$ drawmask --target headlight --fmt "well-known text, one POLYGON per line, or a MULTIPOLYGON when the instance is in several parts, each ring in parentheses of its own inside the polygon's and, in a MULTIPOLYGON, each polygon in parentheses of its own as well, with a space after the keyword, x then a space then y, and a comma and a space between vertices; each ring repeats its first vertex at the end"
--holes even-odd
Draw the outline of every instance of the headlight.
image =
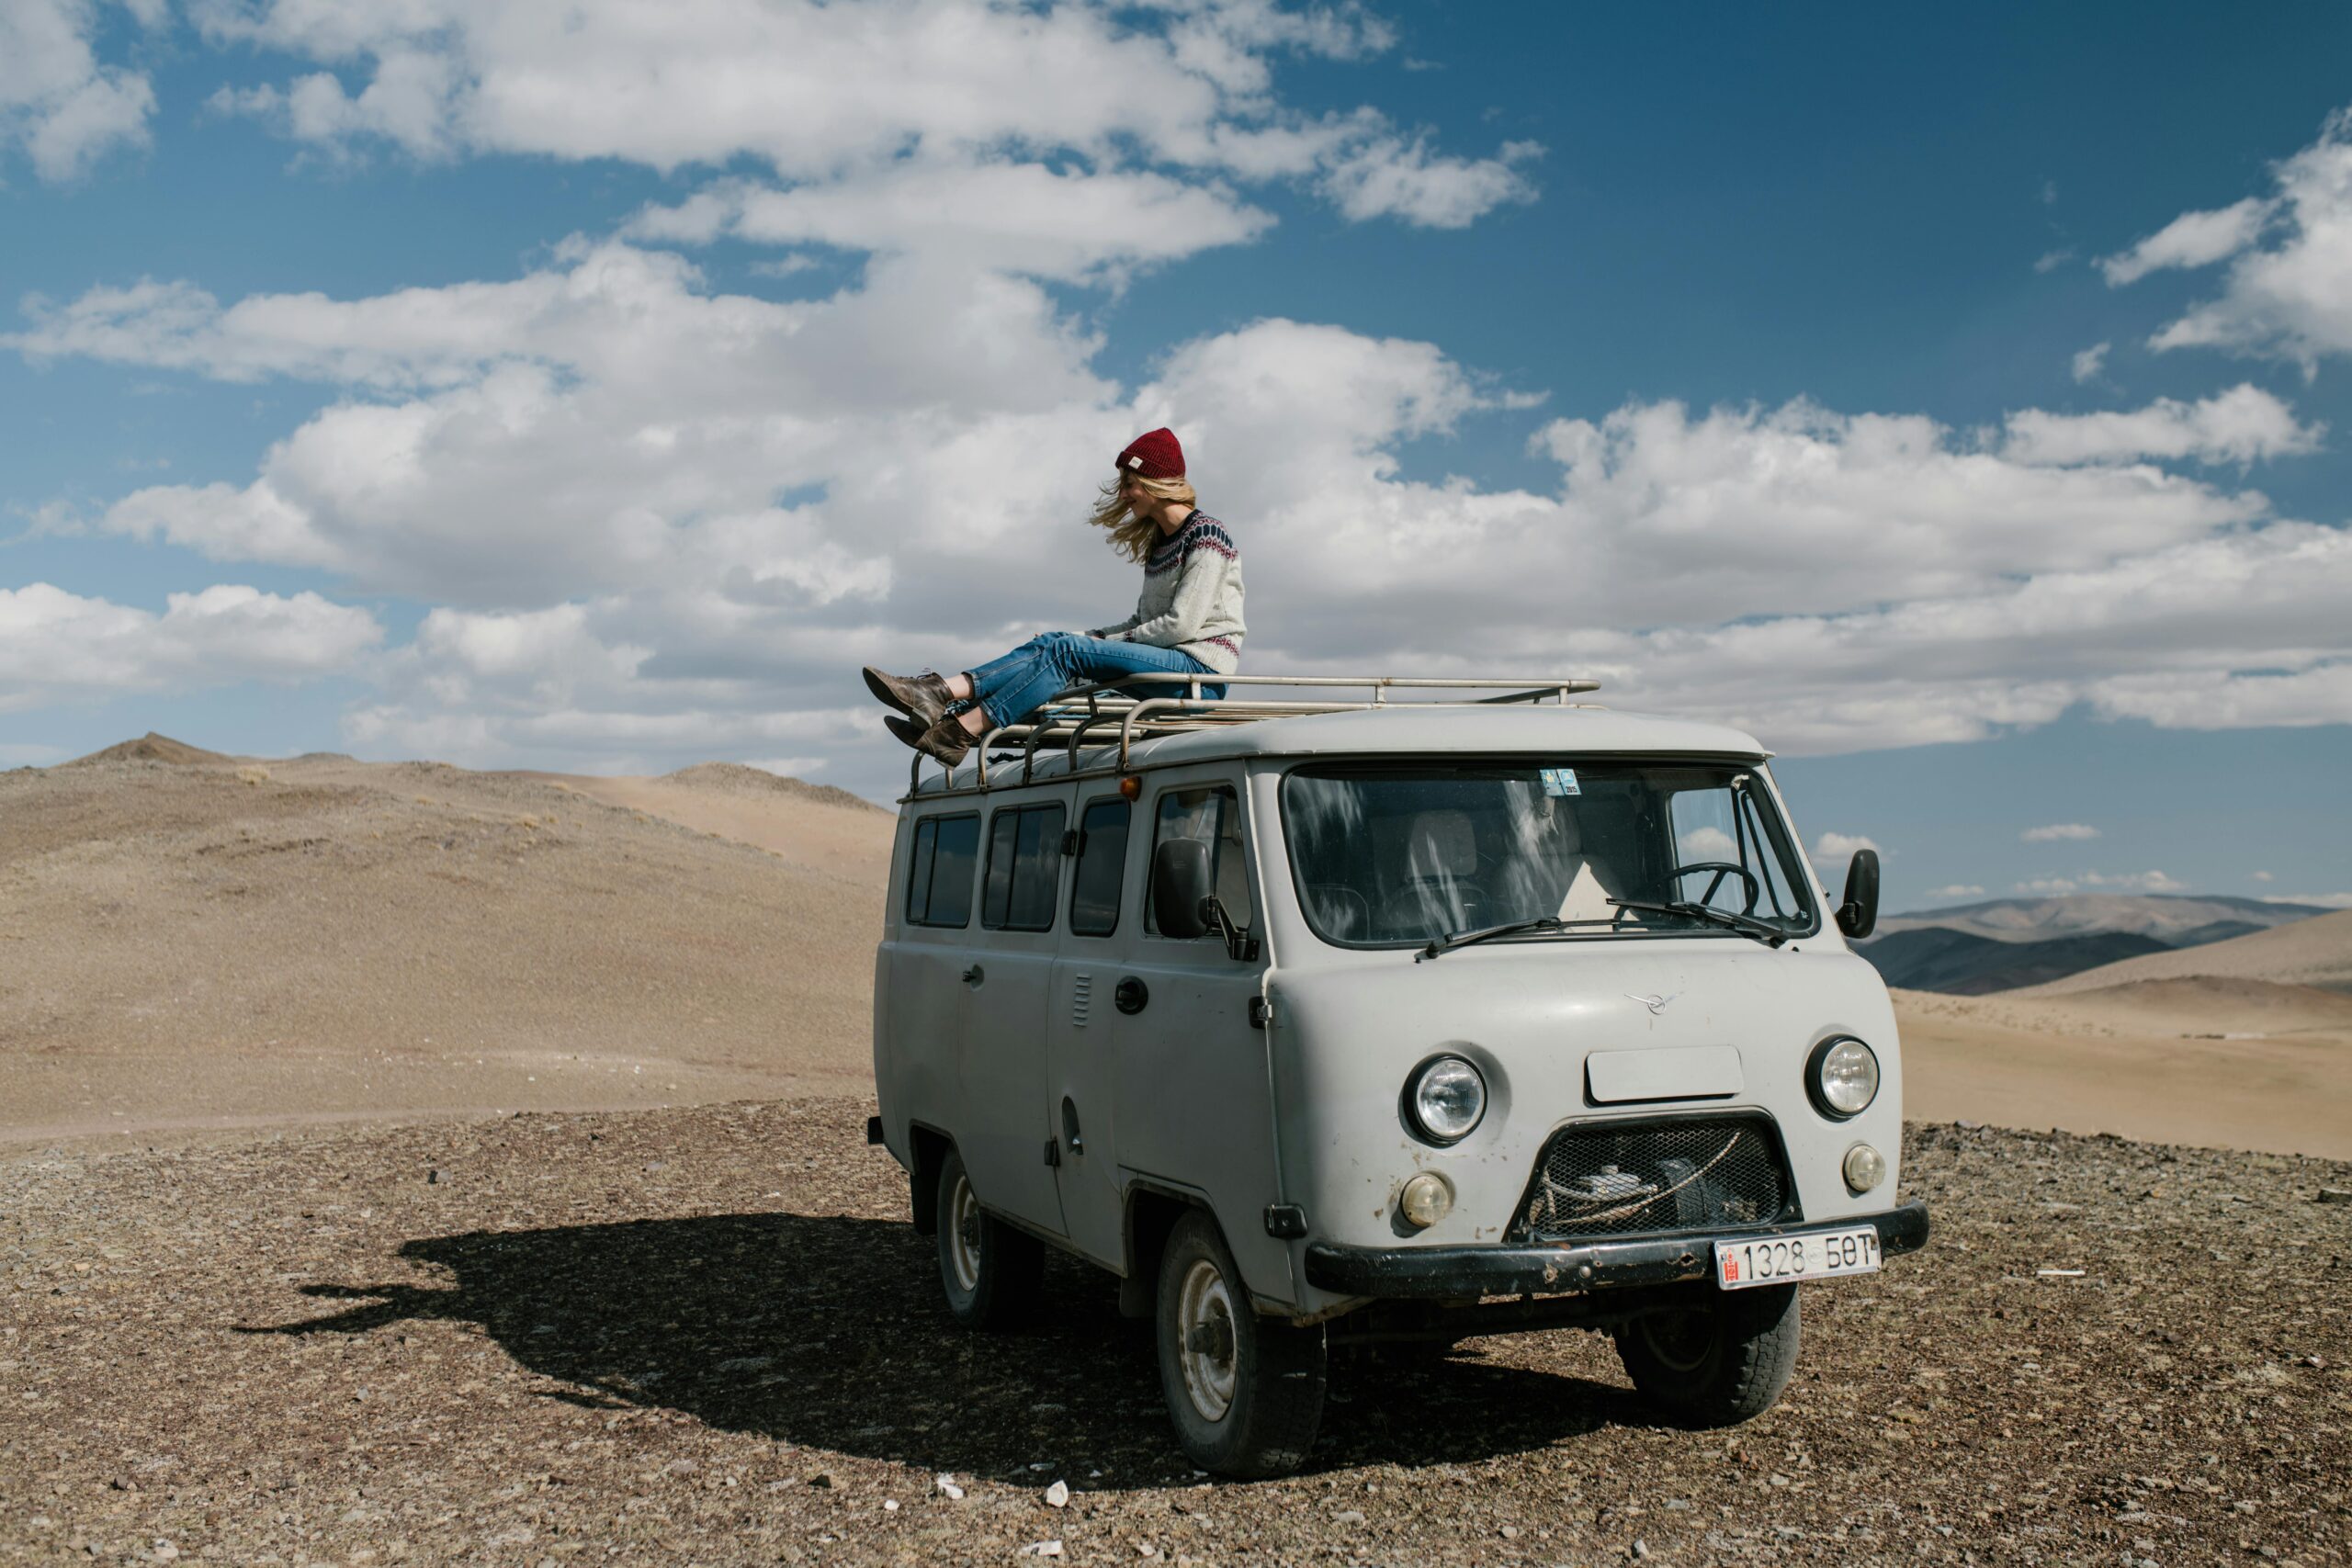
POLYGON ((1807 1089, 1818 1111, 1834 1120, 1846 1120, 1867 1109, 1874 1100, 1880 1085, 1880 1071, 1876 1057, 1865 1043, 1850 1037, 1837 1037, 1816 1045, 1807 1066, 1807 1089))
POLYGON ((1456 1055, 1442 1055, 1424 1065, 1408 1083, 1406 1097, 1408 1111, 1417 1130, 1428 1140, 1441 1144, 1454 1144, 1476 1128, 1482 1119, 1487 1102, 1487 1087, 1477 1068, 1470 1061, 1456 1055))

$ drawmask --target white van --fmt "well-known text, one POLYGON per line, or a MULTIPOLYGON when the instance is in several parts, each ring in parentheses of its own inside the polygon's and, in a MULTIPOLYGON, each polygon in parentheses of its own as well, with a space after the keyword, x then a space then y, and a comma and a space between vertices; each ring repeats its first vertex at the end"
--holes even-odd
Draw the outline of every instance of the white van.
POLYGON ((1079 693, 988 739, 953 775, 913 776, 902 805, 876 987, 876 1140, 909 1171, 915 1227, 935 1236, 948 1306, 970 1328, 1009 1325, 1034 1303, 1048 1244, 1119 1275, 1122 1310, 1156 1318, 1162 1386, 1182 1445, 1198 1465, 1227 1475, 1272 1474, 1302 1462, 1318 1426, 1329 1347, 1352 1343, 1447 1345, 1472 1335, 1572 1326, 1609 1331, 1634 1385, 1680 1424, 1729 1425, 1770 1408, 1791 1375, 1800 1334, 1797 1283, 1870 1272, 1927 1240, 1926 1206, 1897 1202, 1901 1062, 1886 988, 1840 936, 1867 936, 1876 914, 1876 856, 1859 853, 1833 918, 1755 739, 1736 730, 1576 704, 1590 681, 1299 680, 1232 676, 1227 699, 1204 702, 1183 677, 1136 678, 1174 696, 1079 693))

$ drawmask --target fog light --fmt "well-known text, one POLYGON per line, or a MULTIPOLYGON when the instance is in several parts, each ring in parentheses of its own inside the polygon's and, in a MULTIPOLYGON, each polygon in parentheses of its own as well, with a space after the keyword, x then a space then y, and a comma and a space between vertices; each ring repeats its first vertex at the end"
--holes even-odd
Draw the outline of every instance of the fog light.
POLYGON ((1873 1146, 1864 1144, 1853 1146, 1846 1155, 1843 1163, 1844 1179, 1850 1191, 1857 1194, 1865 1193, 1876 1188, 1884 1179, 1886 1169, 1885 1159, 1873 1146))
POLYGON ((1442 1177, 1425 1172, 1413 1177, 1405 1184, 1400 1196, 1399 1208, 1408 1222, 1419 1228, 1428 1228, 1444 1217, 1450 1211, 1453 1195, 1442 1177))

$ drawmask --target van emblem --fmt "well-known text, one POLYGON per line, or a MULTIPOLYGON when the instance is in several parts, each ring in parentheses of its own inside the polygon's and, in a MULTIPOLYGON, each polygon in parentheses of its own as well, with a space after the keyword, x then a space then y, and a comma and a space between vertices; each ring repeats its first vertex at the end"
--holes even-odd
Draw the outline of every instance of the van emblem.
POLYGON ((1625 992, 1627 998, 1644 1005, 1654 1017, 1659 1015, 1665 1006, 1676 998, 1679 994, 1644 996, 1625 992))

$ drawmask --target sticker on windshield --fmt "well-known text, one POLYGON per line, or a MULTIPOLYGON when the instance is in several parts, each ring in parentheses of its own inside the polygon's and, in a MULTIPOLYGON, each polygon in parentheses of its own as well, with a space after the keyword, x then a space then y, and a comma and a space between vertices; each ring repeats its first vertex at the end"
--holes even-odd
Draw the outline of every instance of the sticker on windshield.
POLYGON ((1546 796, 1557 797, 1580 795, 1580 789, 1575 770, 1571 768, 1544 768, 1539 771, 1546 796))

